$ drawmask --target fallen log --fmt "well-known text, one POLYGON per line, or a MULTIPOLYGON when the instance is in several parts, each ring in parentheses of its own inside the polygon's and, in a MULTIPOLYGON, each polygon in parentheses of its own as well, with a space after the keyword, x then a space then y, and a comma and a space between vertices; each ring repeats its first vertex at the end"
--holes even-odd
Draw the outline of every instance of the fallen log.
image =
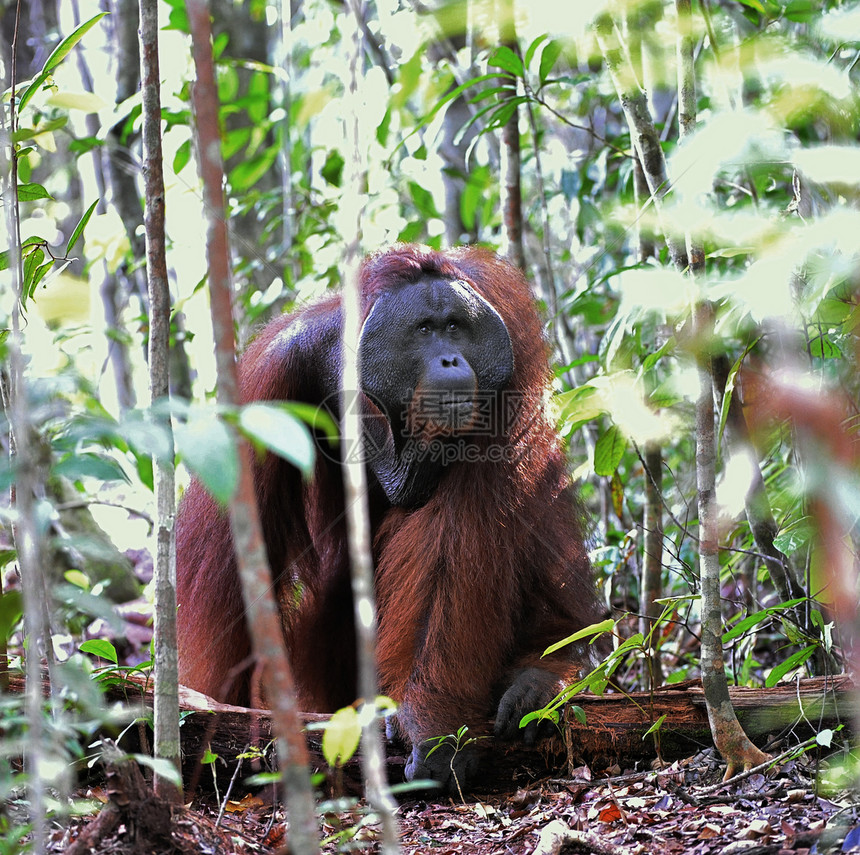
MULTIPOLYGON (((517 742, 483 741, 479 744, 484 756, 479 787, 483 790, 516 788, 548 775, 566 775, 583 763, 597 771, 618 764, 627 769, 636 762, 648 762, 658 757, 671 761, 713 745, 700 681, 663 687, 652 693, 578 695, 573 702, 586 714, 584 725, 568 707, 560 732, 530 747, 517 742), (664 722, 656 733, 645 737, 646 731, 665 714, 664 722)), ((750 737, 761 744, 770 736, 792 733, 800 740, 823 728, 852 723, 858 705, 854 686, 846 675, 812 678, 770 688, 735 687, 729 690, 738 717, 750 737)), ((183 719, 182 736, 185 780, 190 783, 196 776, 194 766, 206 747, 225 761, 224 773, 233 769, 236 757, 249 745, 264 747, 273 739, 269 711, 221 705, 206 696, 183 688, 181 707, 191 713, 183 719)), ((322 729, 312 729, 307 732, 309 751, 316 770, 325 772, 335 788, 350 791, 361 780, 356 758, 337 771, 330 770, 322 755, 322 729)), ((407 753, 402 746, 388 743, 388 771, 391 782, 402 782, 407 753)), ((310 725, 326 721, 328 716, 307 714, 303 718, 310 725)))
MULTIPOLYGON (((669 761, 690 755, 712 744, 702 687, 698 680, 660 688, 651 693, 609 693, 601 696, 579 695, 573 700, 586 716, 584 725, 568 706, 558 733, 530 747, 517 742, 507 743, 490 739, 479 742, 484 758, 479 786, 481 790, 512 789, 549 775, 565 776, 582 763, 598 771, 617 764, 624 768, 659 757, 669 761), (655 734, 644 735, 662 715, 666 717, 655 734)), ((850 729, 858 709, 858 695, 848 675, 816 677, 767 688, 731 687, 730 697, 747 735, 760 744, 770 736, 793 735, 799 741, 821 730, 843 724, 850 729)), ((183 777, 189 787, 208 786, 213 771, 201 775, 200 761, 207 749, 219 758, 213 765, 220 782, 232 776, 238 757, 250 748, 257 749, 264 762, 273 758, 270 711, 221 704, 200 693, 181 687, 183 777)), ((308 745, 314 770, 325 773, 333 789, 349 793, 361 785, 357 757, 338 770, 330 770, 322 754, 322 729, 312 729, 328 719, 326 715, 304 714, 308 745)), ((129 683, 109 688, 108 699, 125 703, 130 717, 150 715, 153 689, 137 674, 129 683)), ((392 783, 402 782, 407 753, 404 747, 388 743, 388 774, 392 783)), ((21 691, 23 678, 12 674, 11 689, 21 691)), ((260 763, 246 762, 242 779, 260 763)))
MULTIPOLYGON (((667 760, 677 759, 713 745, 701 681, 696 680, 662 687, 651 693, 580 695, 572 701, 585 712, 586 723, 582 724, 569 707, 564 715, 568 763, 585 762, 599 767, 602 758, 608 765, 623 760, 623 766, 635 760, 651 760, 659 756, 667 760), (645 737, 646 731, 665 714, 665 719, 657 732, 645 737)), ((858 705, 856 689, 847 674, 833 677, 815 677, 769 687, 729 687, 730 697, 738 718, 748 736, 759 745, 769 737, 792 732, 800 741, 826 728, 834 728, 841 724, 851 728, 858 705)))

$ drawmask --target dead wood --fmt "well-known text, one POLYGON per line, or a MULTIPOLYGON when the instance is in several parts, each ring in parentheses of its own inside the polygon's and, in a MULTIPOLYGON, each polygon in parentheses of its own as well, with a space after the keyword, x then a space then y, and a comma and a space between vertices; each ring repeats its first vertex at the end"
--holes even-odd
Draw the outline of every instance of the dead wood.
MULTIPOLYGON (((712 745, 702 686, 699 681, 689 681, 682 684, 661 687, 653 693, 609 694, 601 696, 578 696, 573 702, 586 713, 586 725, 581 724, 569 708, 566 713, 565 728, 569 759, 600 765, 599 760, 604 757, 608 764, 622 760, 624 766, 635 760, 648 760, 660 756, 671 761, 712 745), (657 733, 643 739, 644 733, 665 714, 666 718, 657 733)), ((747 687, 730 687, 730 697, 738 718, 746 733, 758 744, 768 737, 790 732, 801 740, 823 729, 843 724, 851 727, 857 707, 855 688, 846 674, 833 677, 814 677, 769 688, 747 687)))
POLYGON ((103 758, 106 778, 105 789, 108 800, 94 821, 84 827, 78 837, 66 850, 66 855, 83 855, 100 848, 105 841, 116 833, 119 826, 124 826, 123 839, 123 852, 133 855, 155 852, 180 852, 171 842, 171 805, 155 794, 145 781, 139 765, 126 757, 112 744, 107 747, 103 758))
MULTIPOLYGON (((564 776, 583 763, 598 771, 616 764, 628 768, 636 762, 648 762, 659 756, 666 761, 688 756, 712 744, 701 684, 696 680, 647 693, 579 695, 574 702, 584 712, 586 724, 582 724, 568 707, 561 731, 532 746, 488 740, 481 743, 485 760, 479 786, 483 790, 514 788, 548 775, 564 776), (663 715, 667 716, 657 733, 643 738, 647 730, 663 715)), ((753 740, 762 744, 768 737, 784 735, 800 740, 839 723, 851 727, 858 706, 855 689, 847 675, 817 677, 768 688, 730 688, 730 695, 741 724, 753 740)), ((182 687, 180 691, 180 706, 184 713, 181 730, 184 779, 188 790, 211 786, 212 770, 200 768, 200 759, 208 747, 218 758, 214 765, 221 784, 231 778, 239 756, 252 745, 273 758, 271 721, 268 711, 219 704, 207 696, 182 687)), ((329 770, 321 751, 322 729, 307 730, 307 739, 313 767, 326 774, 334 791, 360 791, 360 772, 355 759, 339 770, 329 770)), ((125 701, 131 715, 142 715, 151 708, 152 688, 135 681, 109 690, 109 699, 125 701)), ((391 782, 402 782, 407 752, 403 746, 388 744, 388 771, 391 782)), ((310 726, 328 719, 325 715, 305 714, 302 719, 310 726)), ((241 777, 260 767, 260 762, 245 761, 241 777)), ((22 690, 22 678, 12 675, 12 690, 22 690)), ((135 751, 137 747, 124 744, 123 748, 135 751)))
MULTIPOLYGON (((574 702, 586 713, 584 726, 568 708, 562 732, 541 741, 535 746, 489 740, 482 746, 485 756, 480 789, 508 789, 548 775, 564 775, 582 763, 598 770, 616 764, 627 767, 637 761, 649 761, 659 756, 667 760, 688 756, 712 744, 701 684, 697 681, 662 688, 652 693, 579 695, 574 702), (658 733, 642 739, 647 730, 663 715, 667 715, 658 733)), ((733 688, 729 691, 739 719, 751 738, 761 743, 769 736, 790 732, 802 739, 825 727, 851 723, 856 705, 854 687, 847 676, 813 678, 771 688, 733 688)), ((182 735, 185 780, 190 783, 198 777, 193 768, 206 746, 219 756, 224 776, 233 771, 236 756, 250 745, 265 747, 272 739, 268 711, 220 705, 201 694, 182 689, 181 699, 183 710, 195 710, 183 720, 182 735)), ((329 770, 321 751, 322 729, 306 732, 313 766, 327 774, 334 789, 350 791, 361 779, 355 761, 340 770, 329 770)), ((388 744, 388 769, 391 782, 402 781, 407 752, 402 746, 388 744)), ((325 721, 328 716, 307 714, 303 717, 307 725, 325 721)))

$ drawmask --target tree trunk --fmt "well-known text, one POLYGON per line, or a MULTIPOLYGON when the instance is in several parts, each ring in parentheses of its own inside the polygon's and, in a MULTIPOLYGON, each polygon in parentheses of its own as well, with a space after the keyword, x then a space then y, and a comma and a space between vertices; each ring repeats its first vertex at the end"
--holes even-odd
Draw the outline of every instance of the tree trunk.
POLYGON ((660 626, 655 622, 662 612, 662 606, 656 601, 662 596, 663 518, 662 474, 662 453, 659 445, 649 444, 644 451, 643 461, 645 470, 645 501, 643 513, 644 540, 642 573, 640 591, 640 630, 647 640, 648 688, 655 688, 663 683, 664 678, 659 649, 660 626))
MULTIPOLYGON (((738 720, 730 699, 723 656, 722 639, 723 625, 720 590, 719 531, 715 496, 716 454, 713 363, 714 313, 709 303, 702 301, 693 306, 693 331, 700 378, 700 394, 696 406, 696 475, 698 498, 702 629, 701 670, 709 720, 715 744, 727 763, 725 779, 731 778, 737 771, 755 766, 769 759, 748 738, 738 720)), ((678 60, 680 143, 694 131, 697 116, 690 0, 676 0, 678 19, 678 60)), ((704 273, 705 260, 703 248, 688 235, 686 241, 690 276, 699 277, 704 273)))

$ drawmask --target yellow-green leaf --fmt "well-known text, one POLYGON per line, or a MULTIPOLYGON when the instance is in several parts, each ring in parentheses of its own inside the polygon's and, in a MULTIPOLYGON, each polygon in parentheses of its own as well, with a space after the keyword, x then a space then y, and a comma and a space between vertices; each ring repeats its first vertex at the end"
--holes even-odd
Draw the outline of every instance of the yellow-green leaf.
POLYGON ((359 744, 361 733, 361 728, 357 711, 352 707, 347 707, 337 711, 326 724, 322 741, 322 749, 324 757, 330 766, 336 766, 350 759, 354 754, 359 744))
POLYGON ((95 113, 107 106, 104 100, 94 93, 88 92, 57 92, 48 97, 45 102, 49 105, 62 108, 79 110, 86 113, 95 113))
POLYGON ((627 441, 619 427, 612 424, 597 440, 594 450, 594 469, 596 474, 608 477, 614 473, 627 447, 627 441))

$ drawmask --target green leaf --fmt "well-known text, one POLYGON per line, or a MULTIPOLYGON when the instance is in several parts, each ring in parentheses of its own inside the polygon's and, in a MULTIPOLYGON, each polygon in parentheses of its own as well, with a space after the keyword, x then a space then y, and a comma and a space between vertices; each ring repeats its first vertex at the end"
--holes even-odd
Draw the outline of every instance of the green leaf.
POLYGON ((756 250, 755 246, 742 246, 740 247, 730 247, 712 250, 708 252, 708 258, 732 258, 740 256, 746 256, 755 254, 756 250))
POLYGON ((219 759, 219 755, 213 752, 212 751, 210 746, 207 746, 202 757, 200 762, 205 765, 213 764, 215 762, 219 759))
POLYGON ((644 740, 646 736, 652 733, 659 732, 667 716, 667 713, 665 713, 659 717, 643 735, 642 738, 644 740))
POLYGON ((137 473, 143 485, 149 489, 154 491, 154 471, 152 459, 149 455, 137 455, 135 459, 137 473))
POLYGON ((150 768, 158 775, 177 787, 182 788, 182 780, 181 776, 173 762, 164 758, 158 758, 143 754, 132 754, 131 757, 139 764, 150 768))
POLYGON ((186 165, 190 162, 191 154, 191 142, 190 139, 180 144, 176 151, 172 166, 174 174, 179 174, 186 165))
POLYGON ((790 555, 805 546, 810 540, 814 530, 810 517, 804 517, 792 523, 778 533, 774 540, 774 546, 785 555, 790 555))
POLYGON ((606 408, 605 400, 593 386, 584 385, 556 395, 552 399, 553 405, 557 408, 559 415, 559 420, 571 425, 592 420, 605 412, 606 408))
POLYGON ((772 687, 778 683, 780 679, 788 673, 801 665, 811 657, 817 648, 817 645, 811 645, 798 651, 790 656, 783 662, 772 670, 765 680, 765 686, 768 688, 772 687))
POLYGON ((560 715, 557 709, 548 709, 539 710, 528 713, 521 718, 519 722, 519 727, 524 728, 532 721, 551 721, 557 725, 560 719, 560 715))
POLYGON ((820 14, 820 3, 812 0, 790 0, 785 5, 784 14, 787 19, 796 22, 803 23, 807 23, 813 20, 816 15, 820 14))
MULTIPOLYGON (((38 285, 49 271, 54 267, 54 260, 49 260, 35 269, 31 280, 29 283, 29 292, 32 297, 38 285)), ((63 268, 68 265, 63 264, 63 268)))
POLYGON ((338 149, 333 149, 328 152, 325 162, 320 171, 321 177, 329 184, 336 187, 340 187, 342 179, 343 170, 345 162, 338 149))
POLYGON ((65 110, 78 110, 85 113, 97 113, 107 106, 104 100, 94 93, 90 92, 65 92, 59 91, 49 96, 46 100, 47 105, 65 110))
POLYGON ((836 359, 842 357, 842 352, 837 344, 831 339, 829 335, 823 334, 812 339, 809 344, 809 353, 813 358, 836 359))
POLYGON ((575 705, 570 705, 569 708, 579 723, 584 726, 587 722, 586 714, 584 710, 581 706, 575 705))
POLYGON ((596 624, 590 625, 555 643, 546 649, 541 657, 550 655, 563 647, 589 637, 593 636, 595 637, 603 633, 611 631, 615 625, 613 619, 607 619, 596 624))
POLYGON ((495 97, 499 96, 506 99, 516 94, 516 87, 514 81, 510 81, 500 86, 489 87, 482 90, 474 96, 468 99, 470 104, 477 104, 483 101, 492 100, 492 107, 497 106, 497 102, 502 99, 495 97))
POLYGON ((422 218, 427 219, 438 218, 439 214, 431 191, 416 182, 409 182, 409 187, 410 193, 417 209, 422 218))
POLYGON ((23 613, 23 604, 22 595, 20 590, 11 590, 0 595, 0 641, 5 642, 10 636, 20 620, 23 613))
POLYGON ((169 432, 164 424, 143 417, 139 411, 130 411, 123 419, 118 428, 113 434, 128 443, 136 456, 141 457, 153 456, 158 460, 172 460, 174 451, 169 432))
MULTIPOLYGON (((13 135, 13 142, 21 142, 32 139, 42 134, 50 133, 65 127, 68 123, 68 116, 61 116, 48 122, 41 119, 36 127, 30 128, 19 128, 13 135)), ((18 151, 19 162, 35 149, 33 146, 23 146, 18 151)))
MULTIPOLYGON (((526 99, 522 97, 508 99, 500 107, 497 103, 492 103, 472 115, 468 121, 460 130, 455 137, 455 144, 459 144, 473 125, 478 124, 486 114, 491 113, 490 117, 483 127, 482 132, 494 129, 505 124, 519 104, 526 99)), ((479 133, 472 142, 470 148, 475 145, 475 141, 480 137, 479 133)))
POLYGON ((548 39, 548 34, 542 34, 532 41, 532 42, 528 47, 525 53, 523 63, 526 68, 530 67, 531 61, 541 44, 548 39))
POLYGON ((497 81, 500 75, 497 73, 488 73, 490 74, 481 75, 462 84, 447 92, 431 109, 428 113, 424 115, 418 124, 419 129, 429 123, 442 108, 458 97, 467 89, 489 80, 497 81))
MULTIPOLYGON (((277 784, 282 781, 282 774, 279 772, 263 772, 249 776, 244 782, 246 785, 254 787, 263 787, 277 784)), ((320 776, 312 776, 312 781, 319 779, 321 787, 327 778, 324 774, 320 776)))
POLYGON ((308 476, 312 473, 315 459, 315 446, 311 435, 306 425, 282 404, 253 403, 243 407, 239 414, 238 425, 243 434, 258 444, 286 459, 308 476))
POLYGON ((654 367, 663 356, 673 353, 677 347, 677 339, 673 336, 669 336, 665 342, 655 351, 647 355, 642 363, 641 373, 644 374, 654 367))
POLYGON ((66 571, 63 575, 65 580, 71 584, 79 588, 84 591, 89 591, 91 587, 90 579, 82 571, 74 569, 66 571))
POLYGON ((550 41, 545 47, 542 53, 539 70, 539 78, 541 86, 545 84, 552 70, 562 51, 562 45, 555 41, 550 41))
POLYGON ((255 184, 266 174, 270 172, 278 156, 278 149, 273 146, 265 151, 259 156, 244 161, 232 170, 229 176, 230 186, 233 191, 242 191, 247 190, 255 184))
POLYGON ((26 184, 19 184, 17 188, 18 192, 18 199, 22 202, 39 200, 40 199, 51 199, 53 198, 41 184, 32 183, 26 184))
POLYGON ((98 204, 99 199, 92 203, 76 225, 71 235, 66 248, 65 255, 68 257, 81 236, 95 209, 98 204))
POLYGON ((188 18, 184 0, 167 0, 168 4, 171 8, 168 14, 168 21, 164 28, 166 30, 177 30, 186 34, 190 34, 190 23, 188 18))
POLYGON ((79 648, 82 652, 97 656, 116 664, 118 663, 118 658, 116 650, 113 644, 106 639, 101 639, 88 640, 80 644, 79 648))
POLYGON ((222 505, 226 504, 234 494, 239 479, 239 459, 234 436, 224 422, 210 411, 201 411, 192 414, 186 424, 177 424, 174 433, 177 451, 187 466, 214 498, 222 505))
POLYGON ((126 474, 117 462, 111 458, 91 452, 68 454, 53 467, 52 474, 64 477, 74 481, 82 477, 89 477, 104 481, 128 481, 126 474))
POLYGON ((718 438, 722 440, 732 398, 734 391, 738 372, 747 356, 758 343, 760 339, 756 338, 753 342, 748 345, 740 355, 731 368, 728 375, 722 400, 719 421, 718 438))
POLYGON ((352 707, 346 707, 335 712, 325 726, 322 742, 322 752, 329 765, 334 767, 350 759, 354 754, 358 747, 361 735, 361 727, 357 711, 352 707))
POLYGON ((495 109, 491 114, 487 123, 487 129, 493 129, 500 128, 507 124, 512 117, 519 106, 527 101, 526 96, 516 96, 505 101, 505 103, 495 109))
POLYGON ((402 62, 397 69, 398 81, 399 85, 398 89, 390 94, 390 109, 401 110, 408 101, 409 97, 414 94, 422 78, 424 67, 425 56, 423 48, 416 51, 409 60, 402 62))
POLYGON ((24 273, 22 305, 26 305, 27 298, 31 297, 38 282, 37 275, 37 269, 41 266, 45 256, 45 252, 40 248, 38 248, 27 254, 24 260, 23 271, 24 273))
POLYGON ((488 60, 488 66, 500 68, 519 78, 524 78, 524 70, 522 61, 518 55, 509 47, 505 45, 500 45, 488 60))
POLYGON ((608 477, 614 473, 623 456, 627 446, 627 441, 618 425, 613 424, 600 436, 595 445, 594 452, 594 470, 597 475, 608 477))
POLYGON ((723 643, 727 643, 744 634, 753 627, 779 614, 783 611, 792 608, 805 601, 805 597, 791 600, 790 600, 754 613, 739 621, 723 634, 722 639, 723 643))
POLYGON ((224 134, 222 141, 222 158, 226 163, 248 145, 251 139, 251 128, 245 127, 241 127, 230 130, 224 134))
POLYGON ((266 120, 270 110, 269 75, 257 69, 252 75, 247 87, 247 94, 243 101, 247 106, 248 119, 255 125, 262 125, 266 120))
POLYGON ((398 234, 397 242, 404 243, 413 243, 420 242, 426 233, 426 223, 416 218, 407 224, 398 234))
POLYGON ((18 113, 22 112, 28 103, 49 77, 51 73, 69 53, 88 31, 105 16, 108 12, 101 12, 79 26, 65 39, 58 45, 48 58, 41 71, 33 80, 20 98, 18 106, 18 113))

